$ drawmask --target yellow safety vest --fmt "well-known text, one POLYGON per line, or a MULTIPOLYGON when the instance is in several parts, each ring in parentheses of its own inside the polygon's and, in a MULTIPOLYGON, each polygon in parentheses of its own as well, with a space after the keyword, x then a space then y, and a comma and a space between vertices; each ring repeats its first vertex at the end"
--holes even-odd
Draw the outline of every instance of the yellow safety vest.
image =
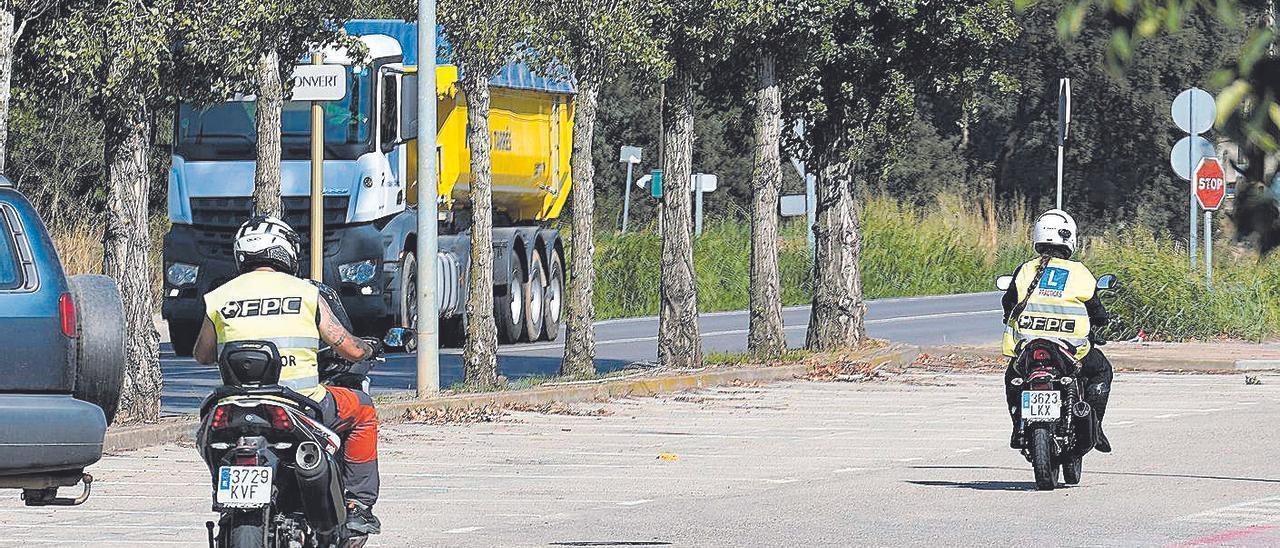
POLYGON ((283 273, 267 271, 254 271, 242 275, 205 295, 207 316, 216 329, 219 357, 225 343, 252 340, 273 342, 277 347, 284 362, 279 383, 320 402, 327 392, 319 383, 317 360, 317 352, 321 344, 318 325, 319 291, 314 285, 302 279, 283 273))
POLYGON ((1082 263, 1054 258, 1049 261, 1036 287, 1030 287, 1035 277, 1041 259, 1037 258, 1022 265, 1014 282, 1019 303, 1026 297, 1027 305, 1018 318, 1011 318, 1005 330, 1002 350, 1006 356, 1014 358, 1019 341, 1037 338, 1057 339, 1070 343, 1077 348, 1076 359, 1081 359, 1092 349, 1088 338, 1091 327, 1088 311, 1084 303, 1094 297, 1096 290, 1096 279, 1082 263), (1033 289, 1031 296, 1027 299, 1027 292, 1033 289))

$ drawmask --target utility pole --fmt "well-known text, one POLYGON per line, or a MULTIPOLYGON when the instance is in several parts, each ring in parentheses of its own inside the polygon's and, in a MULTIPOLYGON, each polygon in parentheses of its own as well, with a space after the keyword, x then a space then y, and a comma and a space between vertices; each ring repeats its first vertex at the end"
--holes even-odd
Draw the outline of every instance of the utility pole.
POLYGON ((417 141, 417 245, 416 300, 417 320, 414 326, 417 330, 416 383, 418 398, 427 398, 440 390, 437 284, 438 224, 437 141, 436 53, 436 0, 419 0, 417 36, 418 40, 417 141))
MULTIPOLYGON (((324 131, 323 106, 321 101, 313 100, 311 104, 311 200, 310 223, 310 275, 312 280, 323 283, 324 202, 323 189, 324 131)), ((312 54, 312 65, 323 65, 323 54, 318 51, 312 54)))

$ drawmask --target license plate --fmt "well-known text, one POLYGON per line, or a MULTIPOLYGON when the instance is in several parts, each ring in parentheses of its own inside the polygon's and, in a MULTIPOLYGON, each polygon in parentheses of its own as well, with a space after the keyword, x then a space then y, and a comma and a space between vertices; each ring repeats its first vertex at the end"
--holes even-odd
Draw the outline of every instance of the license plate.
POLYGON ((221 466, 219 470, 219 475, 216 499, 219 504, 235 507, 256 507, 270 504, 273 472, 270 467, 256 466, 221 466))
POLYGON ((1023 391, 1022 396, 1022 418, 1029 422, 1046 422, 1057 421, 1061 416, 1061 396, 1059 391, 1023 391))

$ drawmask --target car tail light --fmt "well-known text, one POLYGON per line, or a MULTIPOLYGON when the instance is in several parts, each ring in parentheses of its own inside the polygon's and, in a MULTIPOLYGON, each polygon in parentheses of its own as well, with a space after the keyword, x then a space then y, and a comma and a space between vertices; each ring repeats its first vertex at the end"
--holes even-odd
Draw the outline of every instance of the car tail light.
POLYGON ((77 335, 77 319, 74 301, 69 293, 63 293, 59 300, 59 311, 62 333, 69 338, 75 338, 77 335))
POLYGON ((294 426, 286 410, 281 407, 273 406, 270 407, 271 413, 271 421, 274 428, 280 430, 292 430, 294 426))
POLYGON ((225 429, 229 424, 229 419, 226 406, 219 406, 215 408, 211 423, 211 429, 216 430, 225 429))
POLYGON ((1050 359, 1050 355, 1047 349, 1040 348, 1033 351, 1033 360, 1040 362, 1045 362, 1050 359))

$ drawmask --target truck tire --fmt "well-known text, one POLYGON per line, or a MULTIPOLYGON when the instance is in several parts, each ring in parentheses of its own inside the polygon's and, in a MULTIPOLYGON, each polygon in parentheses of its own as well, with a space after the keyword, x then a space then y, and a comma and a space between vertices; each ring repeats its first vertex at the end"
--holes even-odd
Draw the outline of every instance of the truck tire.
MULTIPOLYGON (((399 325, 416 331, 418 326, 417 295, 417 263, 415 254, 407 251, 401 261, 400 268, 400 292, 401 298, 399 318, 399 325)), ((406 341, 405 348, 406 353, 416 351, 417 337, 411 337, 406 341)))
POLYGON ((520 341, 524 330, 525 294, 525 276, 523 264, 518 260, 509 261, 511 271, 508 276, 509 281, 505 293, 499 294, 495 291, 494 305, 498 336, 501 343, 515 343, 520 341))
POLYGON ((125 320, 122 299, 115 281, 109 277, 98 275, 78 275, 70 278, 68 284, 76 311, 77 337, 75 341, 75 358, 76 376, 73 393, 76 399, 95 404, 101 408, 108 424, 112 422, 118 409, 126 360, 125 347, 125 320))
POLYGON ((529 342, 536 342, 542 337, 545 318, 547 275, 540 252, 536 252, 531 255, 531 263, 528 268, 529 278, 525 293, 525 322, 522 340, 529 342))
POLYGON ((168 329, 172 348, 175 355, 179 357, 192 357, 194 346, 202 324, 196 322, 173 320, 168 321, 168 329))
POLYGON ((560 333, 561 321, 564 304, 565 282, 563 260, 559 252, 552 250, 549 265, 547 283, 545 291, 545 304, 543 308, 544 315, 542 339, 549 341, 555 341, 560 333))

